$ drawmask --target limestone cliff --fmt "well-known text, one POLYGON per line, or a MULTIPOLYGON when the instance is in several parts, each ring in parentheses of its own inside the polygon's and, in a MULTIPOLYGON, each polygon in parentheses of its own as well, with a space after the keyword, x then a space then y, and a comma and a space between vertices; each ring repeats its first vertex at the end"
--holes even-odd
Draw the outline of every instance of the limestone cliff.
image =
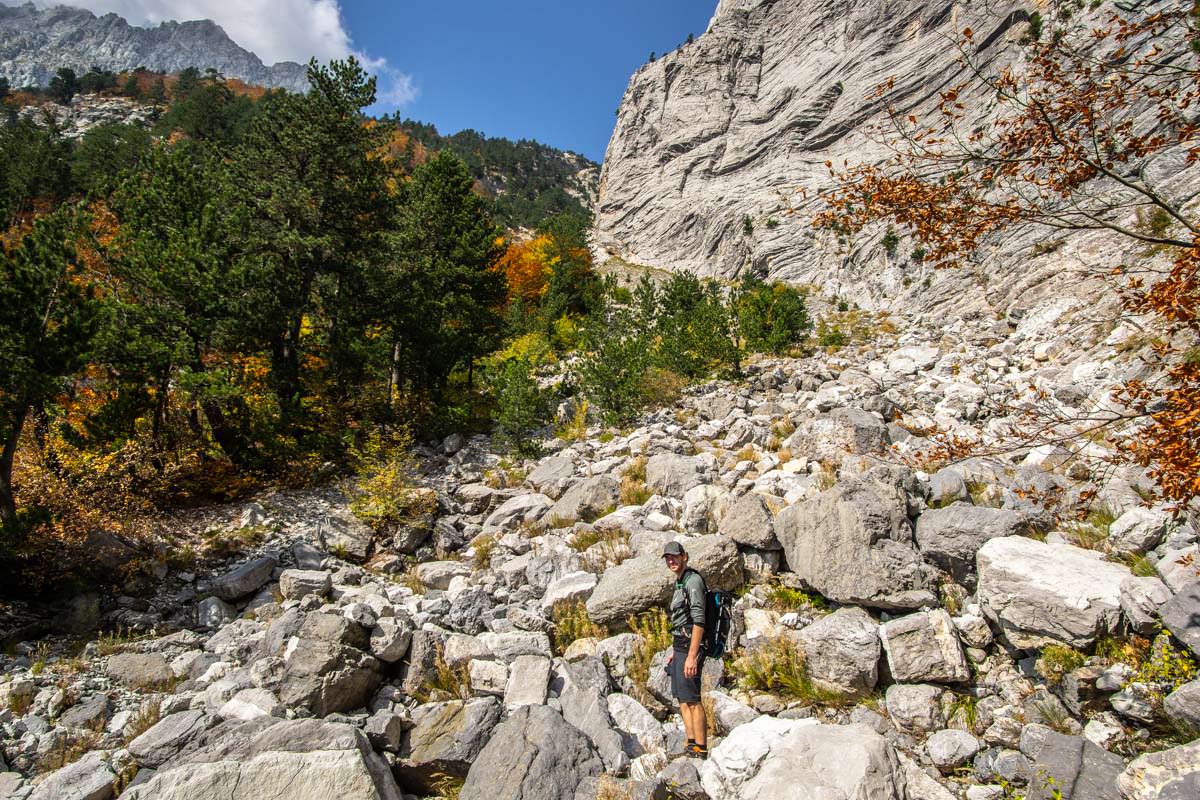
MULTIPOLYGON (((953 42, 965 27, 972 27, 992 68, 1024 58, 1019 40, 1029 32, 1028 11, 1040 5, 1002 0, 981 3, 931 0, 721 0, 707 31, 699 39, 637 70, 622 101, 602 174, 594 241, 601 259, 613 256, 637 264, 727 279, 751 273, 820 287, 871 308, 953 306, 956 311, 1006 312, 1029 307, 1067 288, 1077 297, 1086 297, 1089 284, 1079 282, 1079 270, 1120 254, 1104 235, 1068 236, 1048 253, 1029 252, 1043 232, 1014 232, 978 268, 945 275, 909 258, 914 246, 904 240, 890 258, 877 241, 861 241, 847 254, 812 229, 801 197, 829 183, 827 160, 840 165, 879 161, 887 153, 879 137, 888 107, 929 120, 939 92, 968 79, 953 42), (894 89, 881 99, 872 98, 875 88, 894 77, 894 89)), ((963 99, 979 124, 985 124, 995 103, 976 81, 976 90, 963 99)), ((1080 25, 1112 12, 1111 3, 1081 11, 1080 25)))
POLYGON ((213 68, 225 75, 257 85, 300 91, 307 90, 306 67, 287 61, 268 67, 253 53, 240 47, 213 21, 166 22, 153 29, 133 26, 114 13, 97 17, 89 11, 61 6, 40 10, 30 3, 14 7, 0 4, 0 76, 6 77, 12 86, 46 85, 59 67, 70 67, 81 75, 94 66, 120 72, 142 66, 156 71, 177 72, 188 67, 213 68))

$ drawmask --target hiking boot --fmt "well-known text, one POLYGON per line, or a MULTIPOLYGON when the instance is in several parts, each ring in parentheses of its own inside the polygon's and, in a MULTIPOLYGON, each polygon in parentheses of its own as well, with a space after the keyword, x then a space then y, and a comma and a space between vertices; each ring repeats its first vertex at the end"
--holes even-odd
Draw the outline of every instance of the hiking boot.
POLYGON ((707 759, 708 755, 707 747, 694 743, 689 743, 685 748, 684 753, 685 757, 696 758, 703 760, 707 759))

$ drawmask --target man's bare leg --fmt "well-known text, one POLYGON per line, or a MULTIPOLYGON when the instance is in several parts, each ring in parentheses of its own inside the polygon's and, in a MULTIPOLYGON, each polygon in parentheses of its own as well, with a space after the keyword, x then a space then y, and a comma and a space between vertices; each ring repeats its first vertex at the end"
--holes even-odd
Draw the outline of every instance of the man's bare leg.
POLYGON ((707 722, 705 712, 702 703, 681 703, 680 707, 687 737, 702 747, 707 747, 707 722))

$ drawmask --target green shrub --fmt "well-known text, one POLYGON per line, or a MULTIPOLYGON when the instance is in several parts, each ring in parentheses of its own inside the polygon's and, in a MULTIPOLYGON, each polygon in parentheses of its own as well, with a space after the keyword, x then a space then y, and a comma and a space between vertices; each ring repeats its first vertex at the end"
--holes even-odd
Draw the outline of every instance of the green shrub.
POLYGON ((670 623, 666 613, 661 609, 656 609, 626 620, 630 630, 642 637, 627 663, 628 675, 634 686, 634 697, 644 702, 649 696, 647 685, 650 675, 651 664, 656 654, 669 647, 672 642, 670 623))
POLYGON ((745 278, 735 291, 732 300, 738 332, 743 339, 748 350, 783 355, 801 343, 812 326, 807 310, 804 295, 798 290, 783 283, 767 284, 754 277, 745 278))
POLYGON ((759 642, 732 662, 731 671, 741 688, 751 691, 767 692, 817 705, 843 705, 850 702, 851 698, 816 686, 809 676, 803 652, 788 637, 778 637, 759 642))
POLYGON ((555 654, 561 656, 572 642, 585 638, 603 638, 607 636, 607 630, 593 622, 587 612, 585 603, 581 601, 557 602, 552 608, 551 614, 554 625, 552 637, 555 654))
POLYGON ((827 609, 827 601, 819 594, 806 592, 800 589, 791 587, 776 583, 772 583, 766 588, 764 600, 768 607, 781 612, 795 611, 809 608, 818 609, 827 609))
POLYGON ((1047 681, 1052 684, 1059 683, 1065 675, 1084 665, 1087 657, 1082 653, 1070 647, 1063 645, 1048 645, 1043 649, 1039 658, 1036 663, 1036 670, 1047 681))

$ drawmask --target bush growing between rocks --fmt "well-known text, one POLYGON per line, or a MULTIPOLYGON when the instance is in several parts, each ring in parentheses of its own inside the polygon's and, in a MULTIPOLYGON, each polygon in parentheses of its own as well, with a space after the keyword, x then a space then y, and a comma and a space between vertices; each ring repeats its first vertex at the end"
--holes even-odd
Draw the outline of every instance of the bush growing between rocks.
POLYGON ((635 686, 634 697, 644 703, 649 696, 647 685, 649 680, 651 664, 656 654, 671 646, 672 639, 669 620, 663 609, 656 609, 628 619, 628 625, 631 631, 642 637, 627 663, 628 676, 635 686))
POLYGON ((774 637, 756 644, 732 662, 731 671, 741 688, 751 691, 770 692, 781 696, 806 702, 811 705, 840 706, 852 702, 851 698, 816 687, 809 676, 803 652, 787 637, 774 637))
POLYGON ((430 505, 430 495, 416 491, 413 477, 416 466, 410 453, 412 444, 411 436, 406 430, 389 432, 377 431, 372 433, 361 446, 352 450, 356 474, 350 505, 351 511, 374 529, 381 530, 404 519, 435 511, 430 505))
POLYGON ((1108 538, 1112 523, 1117 519, 1118 514, 1106 505, 1088 511, 1081 519, 1069 522, 1063 525, 1062 532, 1068 542, 1083 549, 1096 550, 1102 549, 1108 538))
POLYGON ((469 667, 465 664, 453 669, 445 660, 443 649, 439 644, 436 648, 436 654, 433 674, 427 677, 413 696, 421 703, 451 700, 469 700, 472 695, 469 672, 469 667))
POLYGON ((545 420, 548 403, 533 374, 531 362, 521 358, 511 358, 501 366, 496 377, 495 388, 497 429, 501 440, 506 442, 516 451, 524 455, 536 456, 540 448, 530 438, 532 431, 541 426, 545 420))
POLYGON ((564 601, 555 604, 552 608, 551 616, 554 626, 552 637, 555 655, 562 655, 573 641, 585 638, 604 638, 607 634, 607 630, 593 622, 587 614, 586 606, 583 601, 564 601))
POLYGON ((622 478, 620 486, 620 500, 623 505, 642 505, 650 499, 652 493, 645 484, 646 476, 646 466, 647 460, 645 456, 638 456, 626 466, 622 473, 622 478))
POLYGON ((85 755, 98 747, 103 737, 101 732, 88 730, 79 730, 57 736, 52 747, 38 758, 37 771, 43 774, 53 772, 77 761, 85 755))
POLYGON ((828 605, 825 599, 817 593, 810 593, 800 589, 772 582, 766 589, 764 597, 765 604, 771 609, 785 613, 809 608, 821 610, 827 609, 828 605))
POLYGON ((1059 684, 1067 674, 1084 665, 1087 657, 1082 653, 1070 647, 1063 645, 1048 645, 1042 651, 1036 663, 1036 670, 1046 681, 1052 684, 1059 684))

